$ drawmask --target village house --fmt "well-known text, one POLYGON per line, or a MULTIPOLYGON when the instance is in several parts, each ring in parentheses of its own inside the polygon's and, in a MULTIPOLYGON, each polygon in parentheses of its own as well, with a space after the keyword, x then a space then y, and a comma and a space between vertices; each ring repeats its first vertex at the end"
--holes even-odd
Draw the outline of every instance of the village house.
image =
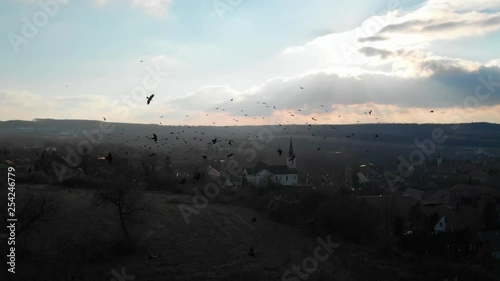
POLYGON ((435 224, 434 229, 434 233, 452 232, 453 230, 452 226, 446 218, 446 216, 444 215, 442 215, 438 222, 435 224))

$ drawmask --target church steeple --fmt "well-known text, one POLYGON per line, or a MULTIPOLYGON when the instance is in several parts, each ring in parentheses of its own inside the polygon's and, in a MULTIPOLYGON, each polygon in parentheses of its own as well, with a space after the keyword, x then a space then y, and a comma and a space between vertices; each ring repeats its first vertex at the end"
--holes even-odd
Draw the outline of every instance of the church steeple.
POLYGON ((293 150, 292 138, 290 138, 289 150, 287 159, 286 163, 289 168, 296 168, 295 158, 295 154, 293 150))

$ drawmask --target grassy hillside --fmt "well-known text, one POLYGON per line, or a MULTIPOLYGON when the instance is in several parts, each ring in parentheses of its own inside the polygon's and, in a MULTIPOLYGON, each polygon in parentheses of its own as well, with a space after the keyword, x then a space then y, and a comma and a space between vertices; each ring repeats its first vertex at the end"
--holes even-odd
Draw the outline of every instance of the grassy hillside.
MULTIPOLYGON (((211 203, 197 215, 191 215, 189 225, 183 220, 178 207, 179 203, 192 204, 193 194, 172 194, 161 192, 146 192, 145 197, 152 209, 141 215, 136 224, 130 225, 134 243, 123 242, 119 222, 112 208, 97 208, 93 202, 94 189, 71 189, 48 185, 31 186, 39 194, 44 194, 57 200, 59 209, 46 221, 39 222, 29 236, 26 255, 23 261, 19 262, 17 280, 112 280, 114 272, 121 272, 123 267, 127 275, 134 275, 136 280, 297 280, 281 278, 284 272, 295 264, 301 264, 304 259, 311 256, 318 245, 317 237, 326 239, 327 234, 319 232, 315 228, 302 223, 287 226, 271 221, 266 213, 245 207, 237 198, 248 198, 248 194, 224 195, 211 203), (250 257, 247 253, 250 247, 254 247, 256 258, 250 257), (150 251, 159 258, 149 259, 150 251), (251 222, 253 215, 258 221, 251 222)), ((457 280, 468 280, 482 271, 436 260, 419 260, 409 254, 403 254, 393 250, 389 243, 377 242, 378 246, 360 246, 332 234, 332 241, 342 244, 325 262, 320 262, 317 269, 306 280, 445 280, 460 274, 465 278, 457 280)), ((27 186, 20 184, 17 189, 20 203, 27 186)), ((490 280, 485 275, 482 280, 490 280)))

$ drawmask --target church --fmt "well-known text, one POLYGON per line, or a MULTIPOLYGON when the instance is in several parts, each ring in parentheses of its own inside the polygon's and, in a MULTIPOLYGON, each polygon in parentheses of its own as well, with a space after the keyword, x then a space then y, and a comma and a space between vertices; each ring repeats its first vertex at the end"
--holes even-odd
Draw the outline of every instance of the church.
POLYGON ((292 140, 290 139, 289 149, 288 154, 285 165, 268 165, 261 161, 258 161, 256 165, 252 168, 245 168, 243 171, 243 177, 246 177, 247 181, 252 185, 256 187, 265 187, 273 184, 285 186, 296 186, 298 183, 298 172, 296 166, 296 160, 293 148, 292 140))

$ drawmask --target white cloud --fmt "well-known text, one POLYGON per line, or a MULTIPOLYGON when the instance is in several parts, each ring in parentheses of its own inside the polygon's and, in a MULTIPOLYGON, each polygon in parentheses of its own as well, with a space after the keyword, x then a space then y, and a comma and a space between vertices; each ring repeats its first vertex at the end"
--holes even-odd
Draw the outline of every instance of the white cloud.
MULTIPOLYGON (((141 9, 147 13, 153 16, 157 17, 161 17, 165 15, 167 11, 169 6, 173 3, 173 0, 130 0, 130 4, 132 7, 141 9)), ((108 4, 114 0, 92 0, 99 6, 104 6, 108 4)), ((67 0, 61 0, 64 1, 69 1, 67 0)), ((27 0, 25 1, 31 1, 27 0)))
POLYGON ((97 5, 99 6, 103 6, 107 4, 107 3, 111 1, 112 0, 94 0, 97 5))
POLYGON ((408 77, 430 76, 436 73, 451 73, 455 71, 477 71, 481 65, 477 62, 447 57, 441 54, 431 51, 432 43, 441 40, 451 40, 488 34, 500 30, 500 13, 493 10, 500 8, 500 1, 457 1, 431 0, 409 12, 398 10, 389 11, 384 15, 370 17, 357 28, 344 32, 331 34, 317 38, 303 45, 286 48, 277 58, 275 63, 282 66, 289 74, 292 70, 300 71, 308 70, 343 69, 363 69, 367 71, 386 71, 387 74, 408 77))
POLYGON ((173 1, 171 0, 131 0, 132 2, 132 6, 137 7, 154 16, 159 17, 163 16, 166 12, 168 7, 173 1))

